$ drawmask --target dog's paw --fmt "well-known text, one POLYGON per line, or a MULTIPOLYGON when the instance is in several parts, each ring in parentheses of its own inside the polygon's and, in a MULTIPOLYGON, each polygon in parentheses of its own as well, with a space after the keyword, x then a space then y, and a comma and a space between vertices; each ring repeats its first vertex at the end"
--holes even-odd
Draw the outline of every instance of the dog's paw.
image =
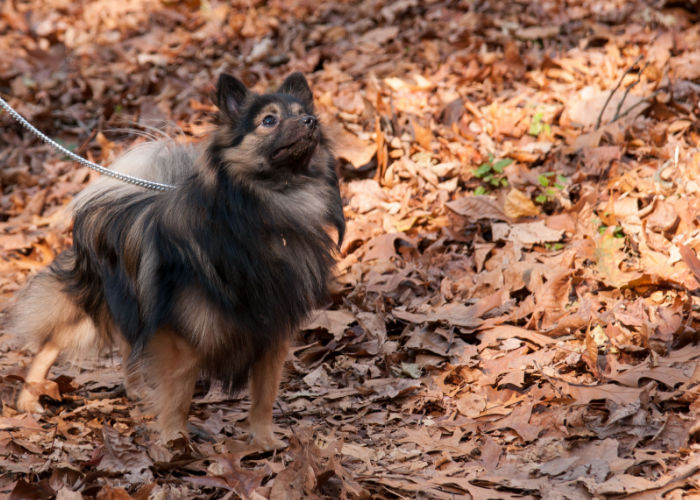
POLYGON ((286 448, 287 444, 282 440, 275 437, 271 426, 269 427, 264 427, 257 429, 250 428, 248 442, 251 448, 257 450, 268 452, 281 449, 286 448))
POLYGON ((32 413, 41 413, 45 410, 39 402, 39 396, 46 396, 55 401, 61 401, 61 396, 58 384, 54 381, 50 380, 43 380, 34 382, 26 381, 18 397, 16 408, 18 411, 32 413))
POLYGON ((186 427, 182 427, 172 428, 166 430, 158 429, 158 438, 157 440, 158 444, 162 445, 167 447, 172 445, 179 440, 189 441, 189 436, 186 427))
POLYGON ((18 397, 16 404, 16 409, 21 412, 30 413, 41 413, 45 410, 39 401, 39 397, 31 392, 25 388, 23 388, 18 397))

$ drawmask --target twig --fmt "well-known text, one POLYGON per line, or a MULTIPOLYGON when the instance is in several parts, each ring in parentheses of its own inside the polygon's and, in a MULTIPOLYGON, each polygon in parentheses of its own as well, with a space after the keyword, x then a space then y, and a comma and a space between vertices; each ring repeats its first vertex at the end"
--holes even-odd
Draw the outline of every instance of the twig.
POLYGON ((602 109, 601 110, 596 122, 596 130, 600 129, 600 126, 604 112, 608 105, 612 97, 619 88, 620 87, 625 76, 631 72, 639 61, 642 59, 643 55, 641 53, 635 60, 631 66, 627 68, 621 77, 616 85, 611 91, 606 100, 602 109))
POLYGON ((641 79, 642 74, 646 68, 649 64, 648 60, 639 72, 636 80, 626 88, 622 98, 616 109, 615 114, 613 118, 610 123, 616 121, 620 116, 620 111, 631 89, 639 83, 641 79))
POLYGON ((88 136, 76 150, 77 153, 84 154, 83 152, 87 147, 89 143, 93 140, 97 133, 97 129, 96 127, 92 129, 92 130, 88 136))
MULTIPOLYGON (((290 431, 292 436, 295 437, 300 443, 300 439, 291 420, 291 417, 289 417, 286 422, 290 431)), ((280 412, 281 412, 283 416, 289 414, 289 412, 283 408, 279 398, 275 400, 275 404, 280 412)), ((276 457, 278 449, 273 451, 273 459, 276 457)))
POLYGON ((660 90, 656 90, 651 94, 632 105, 623 112, 614 118, 610 123, 614 122, 621 118, 625 117, 627 115, 635 108, 641 104, 647 103, 653 99, 657 95, 662 91, 660 90))

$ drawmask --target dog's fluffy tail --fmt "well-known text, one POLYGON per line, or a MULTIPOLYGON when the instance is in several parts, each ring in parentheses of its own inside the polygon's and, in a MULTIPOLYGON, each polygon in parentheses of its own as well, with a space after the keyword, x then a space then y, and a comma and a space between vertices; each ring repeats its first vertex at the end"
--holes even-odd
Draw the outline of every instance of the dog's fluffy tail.
POLYGON ((50 342, 62 351, 66 351, 70 357, 79 356, 92 352, 103 345, 103 339, 98 333, 93 322, 76 302, 66 291, 53 267, 61 261, 71 260, 71 251, 68 250, 59 255, 53 265, 34 276, 18 295, 15 303, 9 308, 6 328, 29 346, 38 349, 50 342))

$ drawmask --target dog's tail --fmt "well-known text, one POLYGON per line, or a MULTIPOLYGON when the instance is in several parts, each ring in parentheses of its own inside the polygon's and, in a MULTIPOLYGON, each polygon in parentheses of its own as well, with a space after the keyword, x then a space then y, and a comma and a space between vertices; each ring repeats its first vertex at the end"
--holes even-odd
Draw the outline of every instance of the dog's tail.
POLYGON ((100 336, 93 322, 65 288, 56 271, 58 265, 65 264, 72 258, 71 251, 67 250, 58 256, 51 266, 35 275, 18 295, 14 304, 10 306, 7 316, 5 329, 16 336, 31 348, 40 349, 49 342, 62 352, 67 352, 70 357, 80 356, 102 347, 105 336, 100 336))

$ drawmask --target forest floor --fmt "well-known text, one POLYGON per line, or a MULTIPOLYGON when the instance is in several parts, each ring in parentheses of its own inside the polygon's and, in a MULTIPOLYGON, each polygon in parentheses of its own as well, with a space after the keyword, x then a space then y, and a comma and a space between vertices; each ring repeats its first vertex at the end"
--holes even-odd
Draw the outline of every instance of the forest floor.
MULTIPOLYGON (((132 144, 165 129, 195 142, 209 131, 214 109, 208 97, 220 71, 231 72, 260 92, 274 88, 292 71, 301 70, 311 82, 319 112, 336 144, 348 230, 338 267, 332 307, 305 325, 289 358, 274 419, 289 447, 274 454, 246 454, 240 427, 249 404, 246 393, 234 398, 201 384, 189 420, 213 436, 167 448, 157 445, 148 429, 152 419, 124 396, 118 355, 56 365, 44 395, 44 415, 18 414, 13 405, 32 355, 11 332, 0 332, 0 499, 299 498, 659 498, 676 499, 700 496, 700 345, 700 223, 700 21, 697 2, 631 1, 358 0, 327 3, 306 1, 5 0, 0 9, 0 94, 35 125, 79 154, 106 165, 132 144)), ((98 176, 58 155, 0 113, 0 298, 6 306, 31 273, 43 268, 70 243, 70 223, 63 214, 72 198, 98 176)))

